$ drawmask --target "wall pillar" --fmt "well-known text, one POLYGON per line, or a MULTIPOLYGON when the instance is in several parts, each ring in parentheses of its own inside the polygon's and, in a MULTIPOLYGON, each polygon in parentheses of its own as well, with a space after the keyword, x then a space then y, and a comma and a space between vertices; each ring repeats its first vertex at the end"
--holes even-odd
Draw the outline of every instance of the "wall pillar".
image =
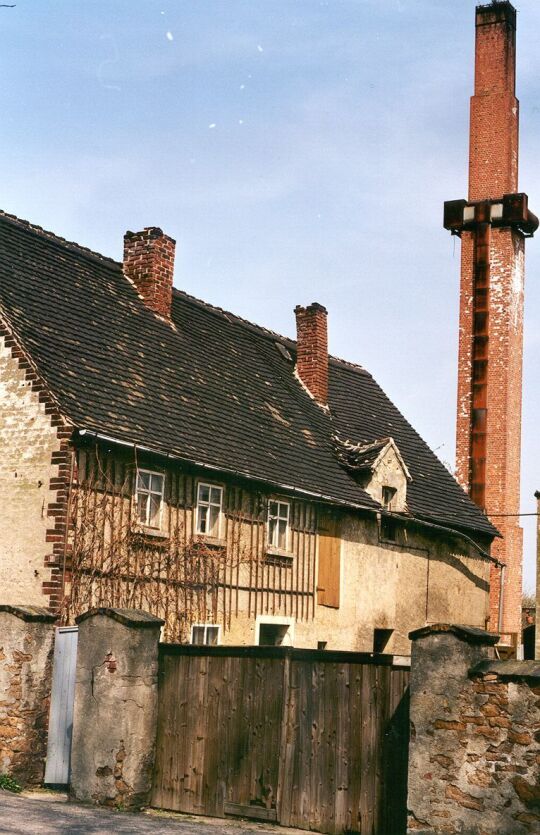
POLYGON ((139 808, 149 803, 152 784, 157 720, 158 647, 162 621, 143 611, 103 608, 92 610, 78 617, 79 635, 71 769, 71 794, 73 799, 121 808, 139 808))
MULTIPOLYGON (((488 657, 488 648, 497 642, 498 636, 476 628, 437 624, 412 631, 409 636, 412 641, 410 695, 410 718, 411 726, 408 779, 408 833, 416 835, 461 832, 471 833, 479 831, 470 827, 470 810, 482 811, 483 802, 475 796, 482 794, 482 788, 470 784, 465 777, 468 752, 464 742, 469 728, 463 717, 464 693, 473 687, 469 677, 469 670, 488 657)), ((487 724, 488 720, 475 717, 472 721, 487 724)))
POLYGON ((56 617, 43 607, 0 605, 0 773, 12 775, 22 786, 39 786, 43 781, 47 744, 47 735, 55 629, 54 624, 56 617))

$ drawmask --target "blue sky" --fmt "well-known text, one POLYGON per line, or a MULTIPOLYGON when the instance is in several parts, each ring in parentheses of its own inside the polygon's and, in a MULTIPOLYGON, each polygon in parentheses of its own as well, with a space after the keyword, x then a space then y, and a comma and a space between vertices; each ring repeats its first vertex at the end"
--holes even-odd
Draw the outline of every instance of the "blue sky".
MULTIPOLYGON (((468 103, 473 79, 474 0, 110 0, 13 0, 15 9, 0 9, 1 208, 120 260, 123 232, 157 224, 178 240, 175 284, 195 295, 289 336, 294 336, 293 306, 319 300, 328 307, 331 352, 366 366, 442 459, 453 464, 460 245, 442 229, 442 201, 467 196, 468 103)), ((521 101, 521 189, 529 193, 533 211, 540 212, 540 52, 540 9, 536 0, 518 2, 518 95, 521 101)), ((529 241, 527 262, 522 512, 535 511, 534 490, 540 488, 540 438, 535 421, 539 408, 540 322, 539 242, 529 241)), ((534 587, 535 520, 525 518, 525 587, 534 587)))

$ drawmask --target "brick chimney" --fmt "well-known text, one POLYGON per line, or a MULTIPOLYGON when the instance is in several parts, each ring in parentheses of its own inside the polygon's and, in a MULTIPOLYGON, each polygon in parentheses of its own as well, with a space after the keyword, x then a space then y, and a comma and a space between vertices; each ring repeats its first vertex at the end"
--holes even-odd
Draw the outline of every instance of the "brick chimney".
POLYGON ((133 281, 138 291, 143 298, 146 306, 165 319, 170 321, 175 250, 175 241, 167 235, 158 227, 149 227, 135 233, 128 231, 124 237, 124 252, 123 267, 125 275, 133 281))
POLYGON ((326 406, 328 401, 328 348, 327 325, 327 311, 321 304, 313 303, 305 308, 299 305, 295 309, 297 332, 297 370, 298 376, 316 401, 321 405, 326 406))
POLYGON ((474 93, 471 99, 470 122, 469 201, 501 198, 505 194, 517 192, 518 184, 518 139, 519 103, 515 95, 516 67, 516 11, 509 2, 496 2, 489 5, 477 6, 476 12, 475 78, 474 93))
POLYGON ((456 463, 457 479, 475 502, 488 513, 503 537, 494 541, 491 551, 505 567, 504 572, 496 566, 491 567, 489 629, 502 632, 506 643, 521 631, 522 531, 519 524, 523 324, 525 238, 533 234, 539 223, 528 209, 527 196, 518 192, 518 134, 519 104, 515 96, 516 66, 516 13, 511 3, 498 1, 476 7, 475 83, 470 112, 469 200, 446 203, 445 227, 461 237, 461 268, 456 463))

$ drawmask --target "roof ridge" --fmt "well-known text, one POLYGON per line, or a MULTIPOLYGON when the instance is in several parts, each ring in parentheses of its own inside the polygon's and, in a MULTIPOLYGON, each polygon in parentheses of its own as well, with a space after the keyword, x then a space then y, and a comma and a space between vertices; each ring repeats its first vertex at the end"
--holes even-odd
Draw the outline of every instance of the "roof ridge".
MULTIPOLYGON (((278 333, 257 323, 251 321, 233 312, 212 304, 174 286, 173 287, 173 292, 198 305, 210 311, 223 316, 231 321, 243 326, 256 330, 269 338, 287 343, 296 346, 297 342, 296 340, 278 333)), ((361 372, 370 376, 368 371, 364 367, 357 363, 329 354, 329 361, 337 364, 346 366, 352 370, 361 372)))
POLYGON ((109 257, 81 245, 76 242, 68 240, 38 225, 0 209, 0 219, 8 222, 24 230, 35 234, 48 242, 58 246, 76 251, 86 257, 97 260, 111 267, 121 267, 121 263, 109 257))

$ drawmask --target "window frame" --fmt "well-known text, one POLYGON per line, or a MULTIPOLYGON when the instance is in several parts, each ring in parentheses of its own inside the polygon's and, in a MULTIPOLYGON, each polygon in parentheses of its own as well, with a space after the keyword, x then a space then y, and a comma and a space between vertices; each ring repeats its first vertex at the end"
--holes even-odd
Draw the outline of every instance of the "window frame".
POLYGON ((267 518, 266 548, 269 553, 290 555, 290 534, 291 528, 290 524, 291 510, 291 502, 289 501, 277 498, 272 498, 268 499, 267 518), (279 522, 285 518, 280 515, 280 506, 286 506, 287 510, 285 536, 285 546, 281 547, 277 544, 270 541, 270 526, 271 514, 270 509, 272 504, 278 504, 278 514, 274 517, 278 522, 275 528, 279 540, 279 522))
POLYGON ((381 498, 382 499, 381 503, 385 510, 392 513, 394 509, 392 505, 394 501, 397 496, 397 488, 390 485, 382 485, 381 498))
MULTIPOLYGON (((163 514, 163 510, 165 495, 165 484, 166 474, 162 471, 156 471, 141 467, 137 467, 135 477, 135 503, 136 521, 137 525, 149 530, 156 531, 162 531, 163 514), (148 496, 160 496, 159 513, 158 526, 151 525, 148 521, 142 521, 139 516, 139 496, 141 493, 148 496), (151 477, 154 476, 161 478, 162 488, 160 494, 150 489, 147 490, 139 488, 139 474, 144 473, 151 477)), ((147 503, 147 518, 150 503, 147 503)))
POLYGON ((286 627, 286 635, 289 640, 285 643, 279 644, 275 646, 289 646, 294 647, 296 621, 294 617, 286 616, 260 615, 256 617, 255 630, 255 646, 273 646, 270 644, 260 644, 260 637, 261 627, 267 626, 286 627))
POLYGON ((221 645, 221 625, 214 623, 192 623, 190 629, 190 644, 194 646, 217 646, 221 645), (195 628, 204 628, 204 639, 202 644, 198 644, 194 643, 193 638, 193 632, 195 628), (217 640, 215 644, 211 644, 207 643, 206 639, 207 631, 209 627, 217 629, 217 640))
POLYGON ((222 536, 223 524, 223 519, 224 509, 223 511, 225 489, 224 485, 199 480, 197 483, 197 489, 195 509, 195 535, 201 537, 213 540, 220 540, 222 536), (200 513, 200 507, 217 507, 216 504, 210 501, 212 488, 220 491, 220 500, 217 524, 217 534, 206 532, 199 531, 200 513), (207 487, 209 490, 209 501, 201 504, 199 496, 201 487, 207 487))

